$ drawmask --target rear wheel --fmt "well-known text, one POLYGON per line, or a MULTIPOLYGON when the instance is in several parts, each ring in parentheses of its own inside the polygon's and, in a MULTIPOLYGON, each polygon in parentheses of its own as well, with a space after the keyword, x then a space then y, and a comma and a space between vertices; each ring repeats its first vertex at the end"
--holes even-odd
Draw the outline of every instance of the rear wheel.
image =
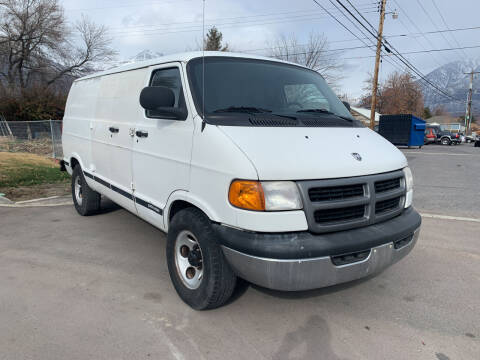
POLYGON ((235 289, 236 277, 226 260, 216 238, 209 219, 199 210, 195 208, 187 208, 174 215, 169 228, 166 254, 170 277, 177 292, 184 302, 196 310, 202 310, 216 308, 223 305, 230 297, 235 289))
POLYGON ((80 215, 85 216, 91 215, 99 211, 101 203, 101 198, 100 194, 91 189, 86 182, 83 172, 79 164, 74 167, 72 175, 72 196, 75 208, 80 215))

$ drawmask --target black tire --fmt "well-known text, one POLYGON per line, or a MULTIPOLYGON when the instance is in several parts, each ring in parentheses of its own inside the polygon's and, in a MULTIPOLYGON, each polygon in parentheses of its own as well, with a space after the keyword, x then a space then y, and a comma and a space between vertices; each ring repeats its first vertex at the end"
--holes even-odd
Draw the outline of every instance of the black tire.
POLYGON ((207 216, 197 208, 188 208, 178 212, 173 218, 170 224, 167 239, 166 256, 170 277, 175 288, 181 299, 195 310, 203 310, 216 308, 221 306, 226 303, 231 296, 235 288, 236 282, 236 276, 224 257, 223 252, 216 238, 216 235, 207 216), (191 233, 199 245, 202 262, 201 268, 203 276, 197 288, 192 289, 185 284, 176 261, 176 243, 181 234, 186 232, 191 233))
POLYGON ((81 166, 77 164, 73 169, 72 178, 71 188, 74 205, 78 213, 83 216, 87 216, 92 215, 96 213, 100 210, 101 202, 101 195, 97 192, 91 189, 86 182, 81 166), (77 181, 80 186, 81 190, 80 197, 76 192, 76 187, 77 181))
POLYGON ((441 140, 441 144, 444 145, 451 145, 451 143, 452 143, 450 139, 446 138, 442 138, 441 140))

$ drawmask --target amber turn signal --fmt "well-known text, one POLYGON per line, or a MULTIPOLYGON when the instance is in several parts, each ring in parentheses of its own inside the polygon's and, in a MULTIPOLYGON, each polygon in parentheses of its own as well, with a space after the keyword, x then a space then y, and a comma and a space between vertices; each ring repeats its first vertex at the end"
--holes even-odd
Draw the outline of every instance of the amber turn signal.
POLYGON ((236 180, 231 183, 229 191, 229 202, 234 206, 240 208, 249 210, 264 211, 265 209, 265 199, 264 194, 261 183, 256 181, 242 180, 236 180))

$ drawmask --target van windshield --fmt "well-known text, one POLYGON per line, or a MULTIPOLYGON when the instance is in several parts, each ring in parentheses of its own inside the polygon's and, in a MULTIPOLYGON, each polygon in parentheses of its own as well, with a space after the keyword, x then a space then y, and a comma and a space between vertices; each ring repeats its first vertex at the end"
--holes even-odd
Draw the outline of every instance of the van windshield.
POLYGON ((203 76, 202 72, 203 64, 202 58, 195 58, 188 63, 187 70, 191 88, 197 111, 201 116, 205 107, 206 118, 226 119, 233 116, 238 119, 246 116, 281 117, 293 119, 312 118, 341 118, 343 122, 347 121, 352 126, 358 126, 343 103, 336 96, 327 84, 321 75, 314 71, 293 65, 261 60, 230 57, 205 57, 205 86, 204 90, 205 100, 203 105, 203 76))

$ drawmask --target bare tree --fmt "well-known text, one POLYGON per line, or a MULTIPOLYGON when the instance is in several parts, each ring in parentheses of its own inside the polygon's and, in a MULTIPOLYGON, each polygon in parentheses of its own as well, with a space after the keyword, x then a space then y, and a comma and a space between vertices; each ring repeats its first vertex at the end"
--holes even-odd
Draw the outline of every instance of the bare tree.
POLYGON ((65 75, 71 75, 75 77, 80 76, 88 72, 92 71, 92 67, 96 64, 101 64, 112 60, 116 53, 110 46, 111 40, 107 35, 107 28, 103 25, 97 25, 86 17, 82 15, 82 19, 76 23, 74 29, 81 39, 81 45, 76 46, 72 39, 65 39, 65 43, 58 49, 62 56, 51 66, 56 70, 53 75, 46 84, 50 85, 60 78, 65 75))
MULTIPOLYGON (((383 114, 413 114, 417 116, 423 116, 424 110, 423 94, 419 85, 410 73, 393 72, 388 77, 385 82, 379 84, 377 96, 377 110, 383 114)), ((363 87, 366 94, 361 99, 360 106, 369 108, 371 105, 371 74, 365 82, 367 86, 363 87)))
POLYGON ((69 27, 66 21, 62 7, 57 0, 0 0, 0 84, 11 96, 15 93, 22 93, 31 86, 40 86, 49 87, 64 77, 69 76, 75 77, 91 70, 95 63, 110 60, 116 53, 109 47, 110 41, 107 37, 105 27, 96 25, 86 18, 82 18, 73 28, 69 27))
POLYGON ((307 67, 320 73, 331 86, 336 86, 341 79, 341 71, 343 66, 338 59, 338 53, 333 54, 329 53, 329 46, 327 38, 322 34, 312 32, 309 36, 307 44, 300 44, 297 38, 293 33, 289 36, 282 35, 277 38, 270 47, 269 56, 282 60, 296 63, 307 67))

